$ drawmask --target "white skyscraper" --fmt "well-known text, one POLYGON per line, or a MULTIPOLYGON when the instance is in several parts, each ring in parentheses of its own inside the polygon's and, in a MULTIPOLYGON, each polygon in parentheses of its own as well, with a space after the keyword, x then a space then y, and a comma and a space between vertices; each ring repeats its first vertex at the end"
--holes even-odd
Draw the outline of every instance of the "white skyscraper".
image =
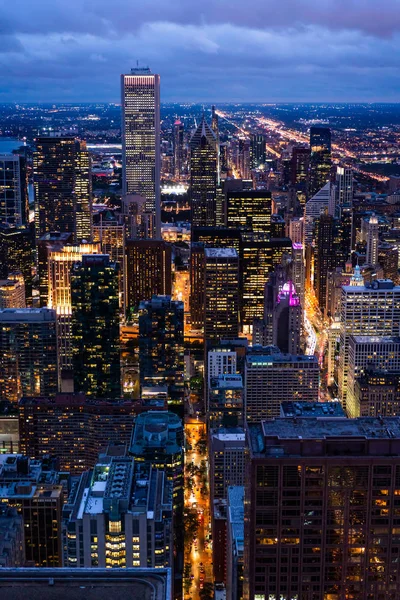
POLYGON ((131 70, 131 74, 121 75, 123 168, 123 194, 139 194, 145 198, 147 203, 146 210, 154 212, 155 224, 155 237, 160 238, 161 217, 160 196, 160 75, 152 74, 149 68, 137 68, 131 70))
POLYGON ((367 234, 367 242, 366 263, 369 265, 374 266, 378 264, 378 256, 379 234, 379 226, 377 217, 374 215, 372 215, 369 220, 367 234))
POLYGON ((353 196, 353 173, 352 169, 347 167, 337 166, 335 186, 336 186, 336 210, 340 213, 340 208, 344 206, 348 206, 352 204, 353 196))

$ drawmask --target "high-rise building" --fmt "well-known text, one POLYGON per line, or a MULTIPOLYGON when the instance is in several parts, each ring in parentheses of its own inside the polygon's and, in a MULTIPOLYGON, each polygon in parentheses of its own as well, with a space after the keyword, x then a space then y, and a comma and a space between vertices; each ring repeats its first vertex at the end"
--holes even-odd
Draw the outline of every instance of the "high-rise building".
POLYGON ((16 402, 21 396, 55 395, 58 390, 58 368, 56 322, 56 312, 49 309, 17 308, 0 309, 0 397, 4 400, 16 402))
POLYGON ((192 244, 197 243, 204 243, 205 246, 235 248, 239 254, 241 239, 241 232, 239 228, 217 226, 215 227, 193 227, 191 233, 191 238, 192 244))
POLYGON ((136 408, 135 402, 130 400, 103 399, 99 400, 81 394, 59 394, 54 397, 23 397, 19 403, 20 452, 31 458, 43 459, 47 454, 57 459, 61 470, 76 476, 95 466, 100 451, 110 444, 119 443, 127 447, 130 441, 136 408))
POLYGON ((221 347, 214 348, 208 352, 207 365, 207 373, 208 377, 207 382, 210 387, 212 377, 213 378, 217 378, 221 375, 233 375, 237 373, 237 352, 229 347, 221 347))
POLYGON ((119 281, 119 299, 121 311, 125 315, 126 291, 125 261, 126 251, 125 243, 126 235, 126 226, 117 220, 117 219, 110 211, 106 211, 105 214, 101 213, 97 217, 94 222, 93 229, 93 241, 99 243, 103 254, 108 254, 111 261, 118 264, 120 276, 119 281))
POLYGON ((18 227, 0 226, 0 279, 7 279, 12 272, 21 272, 24 278, 25 289, 27 304, 31 306, 32 302, 33 266, 34 265, 33 252, 33 235, 31 230, 27 227, 18 227))
POLYGON ((228 227, 238 228, 250 232, 258 232, 267 234, 271 234, 271 193, 264 190, 246 190, 241 192, 233 191, 228 191, 226 203, 227 219, 228 227))
POLYGON ((370 218, 368 223, 367 234, 366 264, 373 266, 378 265, 378 256, 379 234, 379 225, 377 217, 373 214, 370 218))
POLYGON ((73 234, 74 241, 91 240, 91 204, 92 200, 90 156, 86 148, 86 143, 69 136, 50 136, 36 138, 36 149, 33 158, 35 197, 35 215, 36 235, 37 239, 50 232, 68 232, 73 234))
POLYGON ((252 134, 250 141, 250 169, 256 169, 261 167, 259 166, 264 166, 266 161, 266 139, 265 135, 261 134, 252 134))
POLYGON ((300 354, 301 347, 302 309, 299 298, 292 282, 286 282, 277 296, 273 312, 273 336, 272 343, 280 349, 282 353, 296 354, 300 354))
POLYGON ((336 197, 336 203, 337 215, 340 215, 340 211, 343 206, 352 206, 353 198, 353 170, 349 167, 337 166, 336 171, 335 189, 336 197))
POLYGON ((119 302, 118 296, 119 288, 119 269, 117 264, 109 261, 109 255, 83 255, 81 261, 74 264, 71 274, 72 336, 72 362, 75 388, 75 392, 83 392, 91 396, 101 398, 108 398, 119 397, 121 393, 120 376, 119 302))
POLYGON ((349 339, 351 335, 370 336, 400 336, 400 287, 394 285, 392 281, 378 280, 369 286, 360 285, 352 283, 348 286, 343 286, 342 291, 340 321, 340 337, 338 377, 339 397, 345 405, 347 394, 349 355, 349 339))
POLYGON ((211 489, 210 493, 211 503, 216 499, 227 499, 228 487, 232 485, 243 485, 245 477, 245 453, 246 443, 244 430, 240 428, 226 428, 211 432, 210 449, 210 472, 213 474, 211 480, 211 489))
POLYGON ((205 248, 205 299, 204 322, 205 341, 216 342, 221 339, 234 339, 238 337, 239 329, 239 261, 237 251, 232 248, 205 248))
POLYGON ((397 247, 389 243, 383 242, 379 243, 378 250, 378 264, 383 268, 383 274, 385 279, 390 279, 397 284, 399 276, 399 251, 397 247))
POLYGON ((292 247, 291 275, 295 290, 298 295, 300 299, 300 303, 302 310, 304 310, 305 304, 305 275, 304 252, 304 248, 302 243, 293 242, 292 247))
POLYGON ((331 130, 328 128, 315 126, 310 128, 310 148, 311 152, 310 157, 310 178, 309 191, 311 196, 317 193, 326 183, 330 179, 331 159, 331 130))
POLYGON ((37 243, 37 268, 39 280, 39 289, 41 306, 47 306, 49 301, 49 265, 48 263, 50 252, 62 251, 65 245, 73 245, 73 237, 72 233, 60 232, 51 232, 40 237, 37 243))
POLYGON ((122 133, 123 157, 123 171, 122 180, 123 194, 138 194, 146 198, 147 210, 153 212, 155 222, 154 237, 160 240, 161 230, 160 175, 160 75, 152 74, 149 68, 137 68, 131 70, 131 74, 121 75, 122 133))
POLYGON ((400 593, 400 584, 397 577, 398 565, 390 558, 400 552, 400 540, 397 534, 398 479, 400 475, 400 430, 398 418, 361 418, 357 419, 307 418, 296 417, 291 419, 276 419, 249 426, 249 458, 246 482, 245 522, 244 599, 251 600, 278 598, 297 598, 314 600, 352 598, 396 600, 400 593))
POLYGON ((25 565, 40 567, 62 567, 62 509, 64 498, 64 491, 60 481, 59 474, 42 461, 30 460, 22 454, 0 454, 0 484, 2 504, 7 503, 10 507, 15 508, 22 517, 24 531, 23 538, 25 565))
POLYGON ((216 149, 217 155, 217 183, 219 186, 220 180, 221 169, 220 150, 220 144, 219 123, 219 119, 214 104, 212 107, 212 111, 211 128, 215 136, 216 149))
POLYGON ((313 239, 313 235, 315 227, 315 221, 327 210, 329 214, 333 214, 332 205, 332 187, 329 181, 312 196, 305 206, 304 225, 304 244, 311 245, 313 239))
POLYGON ((218 175, 218 163, 215 134, 205 120, 204 115, 202 120, 190 141, 190 189, 192 220, 192 226, 216 226, 216 195, 218 175))
POLYGON ((190 309, 191 329, 198 330, 202 330, 204 327, 205 286, 205 260, 204 243, 200 242, 192 242, 191 246, 190 263, 190 309))
POLYGON ((125 235, 126 239, 150 239, 154 237, 154 232, 153 213, 146 208, 146 199, 138 194, 129 194, 122 197, 122 202, 120 219, 123 223, 125 227, 125 235))
POLYGON ((3 502, 0 506, 0 566, 3 568, 16 568, 25 566, 24 543, 23 521, 21 515, 19 515, 16 508, 3 502))
POLYGON ((226 568, 226 600, 239 600, 243 598, 244 562, 244 486, 229 486, 227 496, 227 519, 226 568))
POLYGON ((28 220, 28 203, 25 160, 17 154, 0 154, 0 224, 3 225, 7 224, 13 227, 20 227, 27 224, 28 220))
POLYGON ((174 175, 176 180, 180 182, 183 172, 183 156, 184 146, 184 125, 178 118, 174 124, 174 175))
POLYGON ((256 422, 280 415, 280 404, 284 401, 295 401, 300 400, 310 402, 318 402, 319 384, 319 367, 316 356, 295 355, 278 353, 272 354, 255 349, 246 356, 245 375, 245 407, 247 423, 256 422))
POLYGON ((150 300, 155 295, 166 296, 171 295, 172 278, 171 269, 171 247, 166 242, 155 240, 127 240, 126 245, 126 275, 127 309, 137 311, 139 307, 140 302, 144 300, 150 300))
POLYGON ((131 458, 124 456, 105 456, 100 456, 95 468, 81 475, 80 480, 73 488, 63 511, 65 526, 65 567, 91 568, 171 567, 173 562, 172 483, 168 482, 165 472, 137 463, 131 458))
POLYGON ((0 309, 11 308, 25 308, 26 306, 25 287, 23 275, 20 273, 10 273, 8 278, 5 280, 0 280, 0 309))
POLYGON ((338 224, 335 218, 325 212, 315 221, 315 239, 314 262, 314 287, 316 296, 320 309, 324 310, 326 303, 328 274, 333 271, 339 261, 337 240, 338 224))
POLYGON ((59 361, 59 366, 61 370, 72 370, 72 333, 71 329, 72 321, 71 288, 71 271, 74 264, 81 261, 84 254, 101 254, 100 244, 96 243, 89 243, 75 246, 71 245, 65 245, 59 250, 52 251, 50 246, 47 254, 48 276, 48 307, 54 309, 57 314, 57 326, 59 361))
MULTIPOLYGON (((207 409, 209 429, 218 429, 222 427, 243 427, 244 423, 244 390, 242 376, 238 374, 222 374, 215 377, 209 377, 210 383, 208 387, 208 398, 207 409)), ((209 357, 214 352, 209 352, 209 357)))
POLYGON ((295 146, 292 151, 291 168, 291 184, 294 185, 305 183, 307 185, 309 177, 310 155, 310 149, 305 147, 295 146))
POLYGON ((139 306, 139 356, 140 382, 143 387, 167 387, 168 393, 168 408, 183 418, 184 398, 184 306, 182 301, 172 301, 170 296, 153 296, 151 300, 141 302, 139 306))

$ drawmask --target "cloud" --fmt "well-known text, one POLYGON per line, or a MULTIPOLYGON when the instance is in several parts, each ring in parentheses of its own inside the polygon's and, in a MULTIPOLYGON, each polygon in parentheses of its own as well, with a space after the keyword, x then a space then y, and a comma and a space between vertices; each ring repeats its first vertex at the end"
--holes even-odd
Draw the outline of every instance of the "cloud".
POLYGON ((119 100, 119 73, 128 72, 137 59, 162 75, 162 100, 246 101, 315 100, 397 100, 399 85, 400 18, 397 0, 385 0, 379 4, 370 0, 275 0, 204 0, 201 5, 185 0, 116 0, 112 3, 107 0, 16 0, 6 3, 0 0, 0 100, 51 101, 119 100))

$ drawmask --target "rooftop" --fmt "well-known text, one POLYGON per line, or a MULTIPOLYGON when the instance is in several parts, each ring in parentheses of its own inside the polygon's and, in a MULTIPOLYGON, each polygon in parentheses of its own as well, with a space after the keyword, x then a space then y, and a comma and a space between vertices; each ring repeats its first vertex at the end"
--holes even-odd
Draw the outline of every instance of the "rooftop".
POLYGON ((0 310, 0 322, 32 322, 55 321, 56 317, 56 313, 54 310, 47 308, 8 308, 0 310))
POLYGON ((299 402, 283 401, 280 406, 281 417, 341 417, 346 418, 343 408, 340 402, 336 401, 328 402, 299 402))
POLYGON ((384 336, 369 336, 353 335, 348 339, 352 340, 356 343, 361 345, 366 344, 400 344, 400 337, 384 336))
POLYGON ((238 258, 238 254, 235 248, 222 247, 220 248, 206 247, 204 252, 206 258, 238 258))
POLYGON ((281 353, 279 354, 249 354, 246 358, 246 363, 250 366, 264 365, 267 366, 288 364, 297 366, 309 364, 318 367, 318 360, 316 356, 302 355, 296 355, 281 353))
POLYGON ((219 389, 243 389, 243 381, 241 375, 236 375, 222 374, 218 376, 211 378, 211 387, 219 389))

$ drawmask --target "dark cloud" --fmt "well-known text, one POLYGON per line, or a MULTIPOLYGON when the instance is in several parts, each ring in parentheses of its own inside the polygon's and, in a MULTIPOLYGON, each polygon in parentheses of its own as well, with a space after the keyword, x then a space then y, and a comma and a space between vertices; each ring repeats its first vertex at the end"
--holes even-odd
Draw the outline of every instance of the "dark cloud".
POLYGON ((250 0, 204 0, 200 3, 186 0, 16 0, 7 2, 0 0, 0 99, 5 100, 118 100, 120 72, 127 72, 137 59, 161 73, 163 100, 288 100, 397 100, 400 75, 398 64, 400 44, 400 25, 399 0, 250 0))

